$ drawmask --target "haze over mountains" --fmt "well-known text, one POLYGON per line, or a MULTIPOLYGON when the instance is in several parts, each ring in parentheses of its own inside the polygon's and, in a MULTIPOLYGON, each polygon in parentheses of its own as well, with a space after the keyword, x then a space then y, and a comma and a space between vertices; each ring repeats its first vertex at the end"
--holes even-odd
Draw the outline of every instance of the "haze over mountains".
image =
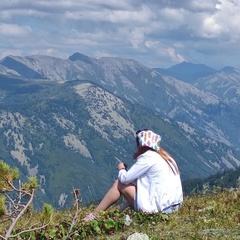
POLYGON ((117 158, 131 165, 132 161, 132 155, 135 150, 134 131, 143 128, 149 128, 162 134, 162 147, 171 152, 178 162, 183 179, 199 177, 206 177, 219 171, 240 166, 240 148, 239 122, 240 110, 238 106, 240 98, 240 71, 231 67, 215 70, 202 64, 182 63, 167 69, 151 69, 131 59, 112 58, 108 57, 97 59, 86 56, 80 53, 75 53, 67 59, 45 56, 30 56, 26 57, 8 56, 0 61, 0 158, 12 165, 18 166, 23 173, 23 178, 29 175, 36 175, 40 180, 40 190, 37 197, 39 206, 44 201, 60 207, 67 206, 71 201, 71 196, 72 187, 80 188, 84 202, 100 199, 116 177, 117 173, 116 168, 117 158))

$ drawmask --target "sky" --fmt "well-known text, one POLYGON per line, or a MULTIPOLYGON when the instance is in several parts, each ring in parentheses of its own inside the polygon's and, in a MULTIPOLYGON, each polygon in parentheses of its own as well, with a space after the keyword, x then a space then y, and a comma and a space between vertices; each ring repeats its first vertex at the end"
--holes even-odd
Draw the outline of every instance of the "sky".
POLYGON ((148 67, 154 67, 167 68, 185 61, 198 64, 205 64, 217 70, 225 66, 232 66, 240 70, 240 0, 109 0, 0 0, 0 59, 10 55, 18 56, 45 55, 67 59, 74 53, 79 52, 93 58, 108 57, 117 57, 135 60, 148 67))

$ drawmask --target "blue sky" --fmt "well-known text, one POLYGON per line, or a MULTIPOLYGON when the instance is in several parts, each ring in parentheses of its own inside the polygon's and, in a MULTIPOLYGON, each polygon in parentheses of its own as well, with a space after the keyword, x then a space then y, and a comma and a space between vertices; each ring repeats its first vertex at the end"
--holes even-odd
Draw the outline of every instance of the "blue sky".
POLYGON ((166 68, 184 61, 195 63, 202 63, 214 68, 219 69, 225 66, 231 66, 240 69, 240 0, 130 0, 1 0, 0 5, 0 60, 8 55, 24 56, 35 55, 47 55, 66 59, 75 52, 79 52, 89 56, 97 58, 106 56, 133 59, 149 67, 159 67, 166 68))

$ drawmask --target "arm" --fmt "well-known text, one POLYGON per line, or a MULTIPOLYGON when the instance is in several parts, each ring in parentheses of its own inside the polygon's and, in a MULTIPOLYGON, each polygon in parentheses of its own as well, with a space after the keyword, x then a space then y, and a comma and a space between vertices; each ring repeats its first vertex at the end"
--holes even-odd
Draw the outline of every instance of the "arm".
POLYGON ((127 171, 121 167, 123 167, 123 166, 119 164, 118 167, 119 171, 118 178, 123 184, 127 184, 135 180, 147 172, 151 166, 148 162, 148 160, 146 156, 140 155, 135 164, 127 171))

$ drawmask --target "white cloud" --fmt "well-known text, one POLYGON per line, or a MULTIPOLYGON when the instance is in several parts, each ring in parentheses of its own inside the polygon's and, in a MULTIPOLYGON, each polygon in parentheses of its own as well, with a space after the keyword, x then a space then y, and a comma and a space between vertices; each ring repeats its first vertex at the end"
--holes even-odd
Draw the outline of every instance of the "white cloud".
POLYGON ((214 1, 204 0, 198 1, 200 0, 193 0, 189 2, 190 9, 194 10, 198 12, 211 12, 213 11, 215 7, 218 2, 218 0, 214 1))
POLYGON ((130 24, 128 23, 139 25, 144 24, 150 20, 152 12, 151 11, 148 7, 144 6, 140 9, 111 9, 107 8, 95 9, 90 9, 83 11, 82 12, 80 7, 78 10, 74 9, 67 10, 65 13, 65 17, 69 19, 76 20, 87 20, 93 22, 100 22, 98 21, 119 24, 130 24))
POLYGON ((180 63, 186 60, 184 58, 182 55, 176 53, 175 51, 176 50, 172 48, 168 48, 167 50, 166 48, 166 51, 169 56, 173 62, 180 63))
POLYGON ((143 42, 145 38, 145 36, 144 29, 140 28, 136 28, 138 29, 134 29, 131 34, 131 38, 130 41, 132 45, 134 48, 138 48, 141 43, 143 43, 143 42))
POLYGON ((148 22, 149 22, 151 18, 152 12, 148 7, 144 6, 138 11, 139 10, 125 11, 113 11, 113 12, 109 14, 109 20, 112 22, 123 22, 127 24, 145 25, 147 21, 148 22))
POLYGON ((94 57, 96 58, 107 57, 111 57, 111 54, 108 53, 104 51, 97 51, 94 53, 94 57))
POLYGON ((154 42, 149 40, 145 42, 145 46, 148 48, 152 48, 159 44, 159 42, 158 41, 154 42))
POLYGON ((11 50, 5 50, 0 52, 0 59, 4 58, 5 57, 10 55, 15 56, 22 56, 24 54, 23 51, 22 51, 19 49, 15 50, 17 49, 13 49, 11 50))
POLYGON ((209 61, 210 66, 224 65, 227 60, 227 65, 232 63, 240 68, 237 51, 240 47, 240 30, 239 26, 240 18, 240 0, 185 0, 181 1, 173 0, 99 0, 40 0, 36 1, 24 0, 1 0, 0 5, 1 12, 0 17, 0 54, 12 52, 20 53, 25 56, 38 53, 52 55, 57 54, 58 57, 69 56, 77 51, 90 56, 114 56, 132 58, 148 66, 160 63, 166 66, 186 59, 190 62, 195 60, 209 61))
POLYGON ((202 25, 199 29, 201 31, 200 35, 207 38, 222 38, 224 41, 235 42, 240 40, 240 30, 239 26, 240 20, 240 4, 239 0, 220 0, 218 4, 216 4, 215 8, 215 12, 211 15, 206 15, 203 20, 202 25))
POLYGON ((222 27, 219 23, 218 24, 213 16, 209 16, 204 19, 202 25, 202 30, 201 34, 203 37, 210 38, 214 38, 218 37, 221 33, 223 28, 222 27))
POLYGON ((21 37, 26 35, 31 32, 31 29, 29 27, 23 26, 24 27, 20 26, 19 26, 15 24, 6 24, 2 23, 2 25, 0 22, 0 35, 4 36, 17 37, 17 36, 21 37))
POLYGON ((159 17, 163 19, 165 24, 166 24, 166 28, 171 27, 173 24, 176 27, 180 25, 184 22, 184 15, 185 11, 182 9, 164 8, 166 9, 162 9, 159 14, 159 17))

